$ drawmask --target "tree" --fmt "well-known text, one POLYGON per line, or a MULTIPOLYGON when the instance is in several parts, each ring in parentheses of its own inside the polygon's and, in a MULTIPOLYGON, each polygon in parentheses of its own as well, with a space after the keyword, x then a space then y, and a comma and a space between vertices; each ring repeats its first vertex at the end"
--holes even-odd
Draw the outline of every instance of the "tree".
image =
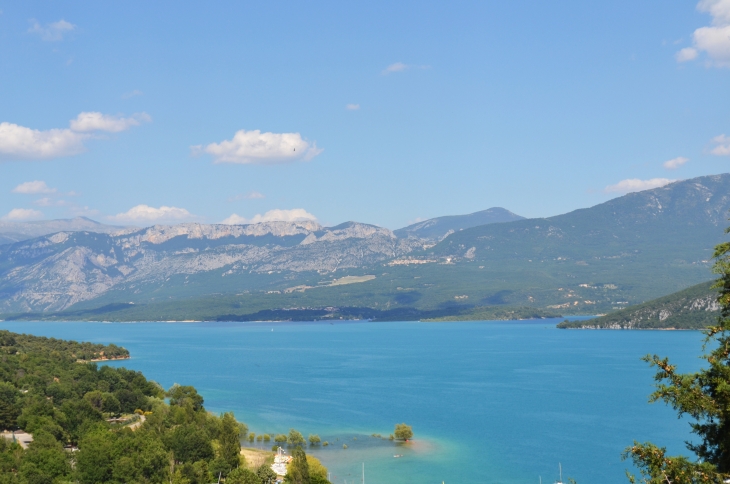
POLYGON ((268 464, 262 464, 257 470, 256 472, 262 484, 274 484, 276 481, 278 476, 276 474, 271 468, 268 464))
POLYGON ((287 436, 283 434, 277 434, 274 439, 274 441, 278 444, 282 444, 287 442, 287 436))
POLYGON ((170 401, 170 405, 174 405, 183 407, 190 405, 195 412, 203 408, 204 398, 198 394, 195 388, 191 386, 183 386, 175 384, 168 390, 167 395, 170 401))
POLYGON ((18 405, 18 400, 20 396, 20 392, 11 384, 6 382, 0 382, 0 429, 13 429, 16 425, 18 416, 20 415, 20 408, 18 405))
POLYGON ((395 424, 394 438, 398 440, 403 440, 407 441, 413 437, 412 427, 404 423, 400 424, 395 424))
POLYGON ((305 444, 306 442, 303 435, 298 431, 294 429, 290 429, 287 441, 289 445, 296 446, 300 446, 305 444))
POLYGON ((213 447, 205 432, 191 425, 182 425, 175 428, 170 434, 166 436, 166 446, 172 451, 176 461, 192 463, 201 460, 210 460, 214 455, 213 447))
POLYGON ((219 451, 220 457, 224 460, 233 468, 239 466, 239 458, 241 449, 240 440, 240 428, 232 412, 222 414, 221 423, 221 428, 219 438, 220 446, 219 451))
POLYGON ((308 437, 308 440, 311 446, 317 445, 321 443, 321 440, 319 436, 317 435, 310 434, 308 437))
POLYGON ((20 466, 19 473, 24 482, 35 484, 49 483, 66 476, 70 474, 71 468, 68 462, 66 453, 61 445, 52 435, 42 431, 38 431, 34 436, 34 439, 24 456, 20 466))
POLYGON ((310 484, 309 468, 306 455, 301 446, 296 446, 292 453, 292 461, 288 464, 287 473, 285 477, 286 482, 294 484, 310 484))
POLYGON ((261 484, 261 480, 257 473, 252 471, 247 468, 243 468, 239 467, 231 471, 226 478, 226 484, 261 484))
MULTIPOLYGON (((666 456, 666 448, 661 448, 649 442, 643 443, 636 442, 624 451, 624 459, 630 458, 641 472, 640 482, 655 484, 671 482, 676 483, 722 482, 730 476, 730 241, 715 246, 713 272, 720 276, 713 287, 719 289, 718 301, 721 311, 717 325, 706 330, 705 346, 715 348, 701 356, 710 365, 695 373, 682 374, 665 358, 649 354, 643 359, 658 369, 655 376, 656 390, 650 397, 651 402, 662 400, 673 407, 680 416, 687 415, 695 420, 691 424, 692 432, 701 438, 698 444, 687 443, 687 448, 697 456, 698 460, 693 461, 683 456, 666 456)), ((629 475, 630 482, 637 482, 635 476, 629 475)))

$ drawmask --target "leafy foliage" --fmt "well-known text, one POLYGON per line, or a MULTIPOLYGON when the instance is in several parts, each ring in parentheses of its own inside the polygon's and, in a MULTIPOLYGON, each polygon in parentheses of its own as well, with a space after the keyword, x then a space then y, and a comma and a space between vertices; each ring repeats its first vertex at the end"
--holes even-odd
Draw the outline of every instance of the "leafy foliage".
MULTIPOLYGON (((655 377, 657 390, 649 397, 652 402, 661 400, 672 406, 680 416, 687 415, 695 421, 691 423, 692 432, 700 438, 699 444, 687 443, 687 448, 697 456, 696 462, 684 457, 667 456, 665 448, 658 447, 651 443, 635 443, 625 451, 624 458, 630 458, 640 470, 641 475, 640 482, 655 484, 670 482, 679 483, 722 482, 730 477, 730 242, 717 245, 714 254, 716 260, 713 271, 720 276, 714 286, 719 290, 718 302, 722 311, 716 325, 706 329, 705 348, 713 348, 702 356, 709 365, 695 373, 681 374, 669 360, 655 355, 646 355, 645 360, 658 369, 655 377)), ((636 477, 629 475, 630 482, 636 482, 636 477)))
POLYGON ((394 435, 395 439, 400 440, 408 440, 412 438, 413 434, 412 427, 404 423, 395 425, 394 435))
POLYGON ((230 412, 217 417, 205 411, 202 398, 193 387, 176 385, 166 392, 139 372, 84 362, 100 357, 129 355, 123 348, 36 337, 0 331, 0 426, 10 430, 20 429, 33 434, 33 440, 26 451, 19 445, 0 438, 0 482, 34 483, 70 482, 89 483, 168 483, 207 484, 221 476, 233 475, 229 481, 257 484, 261 481, 257 474, 241 467, 240 438, 247 430, 230 412), (170 405, 163 403, 164 396, 169 396, 170 405), (119 415, 127 419, 119 423, 119 415), (79 450, 71 452, 74 445, 79 450))

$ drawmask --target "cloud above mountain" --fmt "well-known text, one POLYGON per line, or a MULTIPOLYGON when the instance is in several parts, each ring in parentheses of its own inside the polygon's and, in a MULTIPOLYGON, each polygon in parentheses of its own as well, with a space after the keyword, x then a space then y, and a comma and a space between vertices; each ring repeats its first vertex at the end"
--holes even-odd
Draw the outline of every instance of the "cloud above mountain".
POLYGON ((278 221, 290 222, 303 221, 316 221, 317 217, 303 209, 300 208, 287 210, 277 209, 267 211, 264 215, 258 214, 249 219, 238 215, 234 213, 220 223, 231 225, 239 225, 278 221))
POLYGON ((715 155, 720 156, 730 156, 730 137, 723 134, 712 139, 712 141, 715 145, 710 152, 715 155))
POLYGON ((32 18, 31 22, 31 26, 28 30, 28 33, 36 34, 40 36, 42 40, 46 41, 55 42, 63 40, 65 35, 75 30, 76 26, 64 20, 64 19, 41 26, 39 22, 32 18))
POLYGON ((692 35, 693 45, 682 49, 675 54, 677 62, 686 62, 696 59, 702 51, 707 55, 709 65, 720 67, 730 67, 730 0, 701 0, 697 5, 697 10, 710 14, 712 18, 711 25, 696 29, 692 35))
POLYGON ((25 194, 49 194, 58 192, 55 188, 49 188, 45 181, 36 180, 22 183, 15 187, 12 191, 12 193, 25 194))
POLYGON ((85 152, 84 142, 92 137, 94 132, 119 132, 152 120, 146 113, 138 113, 127 118, 120 116, 107 115, 97 112, 81 112, 76 119, 70 121, 70 128, 38 130, 7 122, 0 123, 0 160, 35 160, 50 159, 75 155, 85 152))
POLYGON ((151 122, 151 117, 145 113, 136 113, 129 117, 116 116, 103 114, 99 112, 83 112, 78 115, 76 119, 70 121, 70 127, 72 131, 79 132, 106 131, 104 132, 118 132, 125 131, 144 122, 151 122))
POLYGON ((191 151, 194 155, 205 153, 212 155, 215 163, 252 164, 261 164, 265 165, 286 163, 298 161, 308 161, 320 154, 323 150, 317 147, 315 142, 309 142, 303 139, 299 133, 278 133, 240 130, 235 133, 232 139, 223 141, 219 143, 211 143, 205 146, 201 145, 192 146, 191 151))
POLYGON ((14 208, 9 213, 2 217, 3 220, 16 221, 31 220, 35 220, 40 219, 44 217, 43 213, 37 210, 20 208, 14 208))
POLYGON ((664 162, 662 166, 666 169, 671 170, 677 169, 689 161, 689 159, 685 157, 677 157, 664 162))
POLYGON ((126 212, 120 213, 116 215, 107 217, 109 219, 117 222, 128 223, 136 223, 177 222, 192 219, 196 217, 187 210, 183 208, 168 206, 161 206, 158 208, 152 207, 144 204, 140 204, 131 208, 126 212))
POLYGON ((619 193, 623 194, 657 188, 667 185, 676 181, 671 179, 663 178, 654 178, 646 180, 636 179, 625 179, 613 185, 607 186, 604 190, 605 193, 619 193))

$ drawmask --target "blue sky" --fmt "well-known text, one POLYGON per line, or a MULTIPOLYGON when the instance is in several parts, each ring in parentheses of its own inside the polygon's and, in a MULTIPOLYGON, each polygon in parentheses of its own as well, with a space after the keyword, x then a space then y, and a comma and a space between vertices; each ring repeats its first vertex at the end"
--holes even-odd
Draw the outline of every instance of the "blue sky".
POLYGON ((144 225, 184 221, 235 222, 314 217, 327 226, 353 220, 397 228, 417 220, 502 206, 524 216, 550 216, 599 203, 626 192, 680 179, 729 171, 730 151, 730 0, 677 1, 549 2, 162 2, 0 1, 0 216, 5 220, 46 219, 85 215, 105 223, 144 225))

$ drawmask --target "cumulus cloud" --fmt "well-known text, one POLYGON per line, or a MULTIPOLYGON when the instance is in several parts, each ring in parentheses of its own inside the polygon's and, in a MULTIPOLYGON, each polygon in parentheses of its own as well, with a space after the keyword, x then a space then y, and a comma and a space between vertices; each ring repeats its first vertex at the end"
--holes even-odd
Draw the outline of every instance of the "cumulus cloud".
POLYGON ((151 122, 151 117, 145 113, 136 113, 130 117, 126 118, 121 116, 106 115, 99 112, 83 112, 78 115, 76 119, 70 121, 70 127, 72 131, 79 132, 103 131, 110 132, 119 132, 127 130, 134 126, 138 126, 143 122, 151 122))
POLYGON ((358 104, 348 104, 345 106, 346 110, 358 110, 360 109, 360 105, 358 104))
POLYGON ((605 193, 625 193, 634 192, 657 188, 658 188, 677 181, 665 178, 654 178, 646 180, 634 179, 628 179, 620 181, 616 184, 607 186, 604 190, 605 193))
POLYGON ((177 221, 194 218, 194 216, 187 210, 183 208, 164 206, 157 208, 142 204, 140 204, 123 213, 107 217, 111 220, 122 222, 142 222, 177 221))
POLYGON ((67 129, 53 129, 44 131, 36 130, 3 121, 0 125, 0 158, 9 159, 45 159, 79 154, 85 150, 83 143, 86 136, 67 129))
POLYGON ((265 195, 257 191, 252 191, 245 194, 238 194, 227 199, 228 202, 232 202, 241 200, 246 199, 261 199, 265 198, 265 195))
POLYGON ((730 137, 723 134, 712 139, 712 141, 715 145, 713 149, 710 152, 715 155, 722 156, 730 156, 730 137))
POLYGON ((41 26, 35 19, 31 19, 31 26, 28 30, 29 33, 37 34, 40 35, 41 39, 45 41, 59 41, 63 40, 64 35, 74 30, 76 26, 62 19, 56 22, 50 23, 45 26, 41 26))
POLYGON ((683 165, 687 162, 689 161, 689 159, 685 157, 677 157, 664 162, 663 167, 670 170, 676 169, 683 165))
POLYGON ((386 75, 394 73, 401 72, 411 69, 427 69, 431 67, 427 65, 415 65, 407 64, 400 62, 396 62, 386 67, 381 73, 382 75, 386 75))
POLYGON ((129 99, 134 97, 143 95, 143 92, 135 89, 129 92, 123 94, 122 97, 124 99, 129 99))
POLYGON ((198 154, 204 152, 212 155, 215 159, 215 163, 256 164, 273 164, 297 161, 309 161, 324 150, 318 148, 314 142, 310 143, 304 140, 299 133, 279 133, 239 130, 231 140, 225 140, 220 143, 212 143, 205 146, 199 145, 191 147, 192 154, 198 154))
POLYGON ((32 209, 14 208, 1 219, 15 221, 31 220, 35 220, 43 218, 43 213, 37 210, 32 209))
POLYGON ((693 34, 693 47, 683 48, 674 55, 678 62, 684 62, 692 60, 698 57, 699 52, 706 52, 708 59, 708 64, 723 67, 730 67, 730 0, 701 0, 697 5, 698 10, 709 14, 712 18, 711 25, 696 29, 693 34))
POLYGON ((698 53, 696 49, 689 47, 682 49, 675 54, 675 59, 680 63, 689 61, 693 60, 697 57, 698 53))
POLYGON ((37 130, 7 122, 0 123, 0 159, 18 159, 25 160, 54 158, 75 155, 85 151, 84 141, 90 138, 93 132, 103 131, 108 132, 119 132, 152 120, 146 113, 138 113, 127 118, 120 116, 105 115, 98 112, 81 112, 76 119, 70 121, 70 128, 64 129, 37 130))
POLYGON ((264 215, 258 214, 250 219, 234 214, 222 221, 223 224, 236 225, 251 224, 276 221, 292 222, 299 221, 316 221, 317 219, 314 215, 303 209, 293 209, 289 210, 276 209, 268 211, 264 215))
POLYGON ((57 189, 48 187, 46 183, 43 181, 36 180, 22 183, 14 188, 12 191, 13 193, 26 194, 45 194, 56 193, 57 189))

